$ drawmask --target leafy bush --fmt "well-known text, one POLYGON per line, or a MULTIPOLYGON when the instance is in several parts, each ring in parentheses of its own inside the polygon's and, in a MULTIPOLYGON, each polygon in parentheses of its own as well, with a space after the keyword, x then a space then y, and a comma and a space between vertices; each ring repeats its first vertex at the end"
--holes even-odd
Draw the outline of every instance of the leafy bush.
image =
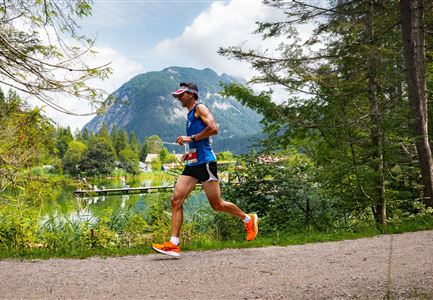
POLYGON ((310 159, 305 155, 293 151, 277 156, 273 156, 254 154, 244 157, 242 165, 238 166, 232 176, 233 180, 225 185, 223 191, 226 198, 238 204, 244 211, 257 213, 262 220, 261 230, 271 232, 277 230, 283 231, 308 226, 321 227, 322 223, 321 215, 326 211, 327 207, 320 195, 320 190, 314 179, 315 169, 310 159))
POLYGON ((37 230, 38 228, 36 212, 25 207, 16 207, 14 208, 8 208, 0 210, 0 248, 13 249, 18 253, 27 248, 33 248, 37 243, 37 230))
POLYGON ((162 163, 158 157, 153 160, 152 160, 151 164, 152 168, 152 171, 160 171, 162 166, 162 163))
POLYGON ((68 147, 65 153, 62 161, 63 163, 63 167, 69 174, 76 175, 78 174, 80 170, 84 160, 87 149, 87 147, 83 142, 77 141, 71 141, 68 145, 68 147))
POLYGON ((134 175, 139 173, 139 154, 131 149, 132 148, 128 148, 121 150, 119 153, 120 167, 129 173, 134 175))
POLYGON ((115 166, 115 162, 116 154, 111 142, 108 138, 100 137, 93 137, 90 142, 86 152, 80 169, 90 175, 105 175, 111 173, 115 166))

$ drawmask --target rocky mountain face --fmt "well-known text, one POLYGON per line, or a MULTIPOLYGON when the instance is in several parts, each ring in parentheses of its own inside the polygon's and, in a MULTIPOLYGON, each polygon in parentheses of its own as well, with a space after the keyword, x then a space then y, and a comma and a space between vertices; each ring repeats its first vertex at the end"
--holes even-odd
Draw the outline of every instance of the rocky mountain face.
MULTIPOLYGON (((199 89, 199 102, 203 103, 209 107, 219 127, 219 133, 213 140, 213 146, 216 152, 229 150, 235 153, 245 153, 251 143, 249 139, 262 135, 261 116, 233 99, 224 98, 218 93, 221 89, 220 83, 240 82, 236 79, 226 74, 220 75, 208 68, 201 70, 179 67, 170 67, 161 71, 144 73, 136 76, 124 84, 112 94, 114 103, 105 114, 98 115, 84 126, 91 132, 98 132, 104 122, 109 130, 115 126, 120 129, 125 129, 129 132, 134 131, 136 135, 141 141, 152 135, 159 135, 164 142, 173 143, 177 136, 185 134, 185 126, 187 110, 180 105, 179 101, 172 97, 171 92, 179 88, 179 82, 193 82, 197 84, 199 89)), ((168 146, 169 150, 179 152, 183 150, 176 146, 168 146)))

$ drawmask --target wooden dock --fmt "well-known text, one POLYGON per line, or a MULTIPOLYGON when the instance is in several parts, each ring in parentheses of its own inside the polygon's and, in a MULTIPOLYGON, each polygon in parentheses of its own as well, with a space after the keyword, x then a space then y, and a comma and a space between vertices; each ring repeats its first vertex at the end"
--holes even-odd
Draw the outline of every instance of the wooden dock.
MULTIPOLYGON (((140 187, 127 187, 123 188, 101 189, 91 189, 77 190, 72 193, 77 196, 85 196, 108 195, 114 195, 137 194, 141 194, 145 193, 165 191, 174 189, 174 185, 170 186, 162 186, 140 187)), ((201 187, 203 184, 197 184, 195 188, 201 187)))

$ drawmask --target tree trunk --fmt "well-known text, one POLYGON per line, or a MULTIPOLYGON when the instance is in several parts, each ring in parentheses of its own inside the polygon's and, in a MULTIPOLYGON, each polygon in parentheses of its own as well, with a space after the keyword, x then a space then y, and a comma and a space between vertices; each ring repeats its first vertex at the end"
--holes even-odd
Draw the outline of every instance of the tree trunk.
POLYGON ((427 104, 426 93, 426 65, 424 24, 423 20, 424 16, 423 0, 400 0, 400 6, 402 29, 402 35, 404 50, 404 56, 407 76, 408 92, 413 119, 416 148, 418 153, 418 157, 424 188, 423 202, 428 206, 433 207, 433 160, 428 138, 427 104))
POLYGON ((366 21, 368 36, 369 52, 367 57, 368 79, 368 95, 369 103, 370 125, 370 136, 372 148, 372 155, 371 155, 373 166, 376 176, 375 180, 376 192, 374 197, 376 202, 374 211, 373 211, 376 221, 382 224, 386 224, 386 205, 384 181, 383 168, 384 165, 383 160, 382 148, 380 147, 381 141, 380 129, 379 106, 377 95, 377 91, 378 87, 377 82, 377 64, 375 47, 374 42, 373 4, 373 0, 366 0, 367 10, 366 21))

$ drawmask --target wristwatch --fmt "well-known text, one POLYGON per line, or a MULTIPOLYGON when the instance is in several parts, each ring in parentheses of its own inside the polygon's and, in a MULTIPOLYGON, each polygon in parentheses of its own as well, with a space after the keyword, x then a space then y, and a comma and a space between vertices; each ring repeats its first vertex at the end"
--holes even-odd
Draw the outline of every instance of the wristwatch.
POLYGON ((194 133, 193 135, 191 135, 192 142, 193 140, 194 142, 196 137, 194 133))

